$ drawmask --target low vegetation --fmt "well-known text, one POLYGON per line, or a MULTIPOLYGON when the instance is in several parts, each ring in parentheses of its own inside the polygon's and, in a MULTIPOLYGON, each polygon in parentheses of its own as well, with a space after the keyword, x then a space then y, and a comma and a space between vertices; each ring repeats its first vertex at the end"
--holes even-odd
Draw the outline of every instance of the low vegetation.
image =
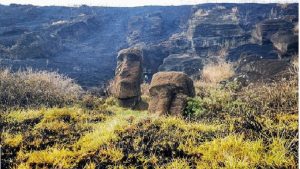
POLYGON ((196 81, 199 82, 197 83, 202 82, 202 84, 213 85, 218 84, 218 83, 231 77, 235 74, 233 64, 229 62, 225 59, 228 54, 227 51, 227 49, 223 48, 225 49, 221 49, 218 53, 218 56, 210 58, 211 59, 207 61, 208 63, 204 65, 204 66, 201 73, 201 81, 196 81))
POLYGON ((52 106, 61 106, 73 103, 78 99, 82 90, 80 86, 76 84, 73 80, 65 76, 61 75, 56 72, 36 71, 31 70, 33 69, 28 69, 25 71, 21 71, 13 72, 9 69, 2 69, 0 72, 0 109, 5 109, 13 107, 29 107, 52 106))
MULTIPOLYGON (((209 73, 196 83, 196 97, 190 99, 182 117, 158 117, 145 111, 135 111, 119 107, 113 97, 100 98, 91 94, 85 94, 80 98, 81 88, 70 79, 61 76, 55 73, 29 71, 13 73, 4 69, 1 74, 0 95, 1 100, 0 105, 6 108, 0 117, 2 156, 2 168, 8 168, 27 169, 32 168, 60 168, 65 169, 74 168, 83 168, 87 169, 102 168, 164 168, 168 169, 207 168, 298 168, 298 92, 297 75, 287 81, 282 81, 266 84, 255 84, 247 86, 242 86, 236 81, 220 84, 224 76, 216 76, 209 73), (28 97, 27 102, 19 101, 27 97, 26 92, 31 93, 34 97, 28 97), (19 85, 26 93, 16 89, 11 85, 19 85), (12 80, 18 80, 19 84, 14 84, 12 80), (18 108, 9 109, 13 106, 18 106, 18 108), (39 94, 34 88, 41 90, 39 94), (1 93, 5 91, 6 95, 1 93)), ((143 99, 147 101, 149 94, 147 90, 148 86, 143 84, 143 99)), ((219 65, 211 69, 216 70, 219 65)), ((233 73, 228 73, 228 77, 233 73)))
POLYGON ((223 80, 227 79, 232 76, 234 75, 234 70, 232 64, 224 62, 220 62, 222 63, 217 63, 205 65, 202 72, 202 79, 206 82, 213 83, 217 83, 223 80))

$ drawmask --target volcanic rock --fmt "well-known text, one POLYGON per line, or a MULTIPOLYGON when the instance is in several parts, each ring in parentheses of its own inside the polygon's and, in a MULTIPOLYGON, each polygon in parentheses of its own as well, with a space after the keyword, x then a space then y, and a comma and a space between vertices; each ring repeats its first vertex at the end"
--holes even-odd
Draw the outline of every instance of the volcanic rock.
POLYGON ((186 74, 180 72, 176 72, 170 71, 172 72, 159 72, 154 75, 151 82, 149 91, 151 98, 149 105, 148 112, 160 115, 181 115, 181 114, 186 106, 188 97, 194 97, 195 93, 193 82, 186 74))
POLYGON ((138 49, 134 48, 128 48, 130 49, 125 49, 120 51, 117 58, 117 66, 115 76, 114 91, 115 95, 118 99, 121 106, 125 107, 129 107, 133 108, 139 103, 141 94, 140 84, 142 83, 142 75, 143 71, 142 66, 142 51, 138 49))

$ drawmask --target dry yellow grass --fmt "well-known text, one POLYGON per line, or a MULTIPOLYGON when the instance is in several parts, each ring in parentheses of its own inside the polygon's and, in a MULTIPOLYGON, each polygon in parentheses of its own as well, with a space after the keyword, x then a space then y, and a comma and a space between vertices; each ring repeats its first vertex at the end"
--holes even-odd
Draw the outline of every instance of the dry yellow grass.
POLYGON ((233 65, 224 61, 221 61, 217 63, 211 63, 204 66, 202 72, 202 79, 204 82, 213 83, 218 83, 231 77, 235 74, 234 73, 233 65))
POLYGON ((209 58, 211 59, 207 61, 209 62, 204 66, 202 71, 201 74, 201 80, 199 81, 203 82, 207 84, 213 85, 218 84, 218 83, 231 77, 235 74, 233 64, 229 62, 226 61, 226 58, 228 54, 228 49, 226 48, 222 48, 217 52, 215 57, 209 58))
POLYGON ((42 105, 45 106, 52 106, 68 104, 72 103, 78 99, 82 91, 81 87, 74 82, 73 80, 65 76, 61 75, 56 72, 38 71, 33 71, 32 69, 28 69, 24 71, 13 72, 9 69, 0 69, 0 108, 15 107, 37 107, 42 105))
POLYGON ((296 54, 292 56, 291 63, 292 66, 290 68, 290 72, 295 75, 299 74, 298 73, 299 67, 299 58, 297 54, 296 54))

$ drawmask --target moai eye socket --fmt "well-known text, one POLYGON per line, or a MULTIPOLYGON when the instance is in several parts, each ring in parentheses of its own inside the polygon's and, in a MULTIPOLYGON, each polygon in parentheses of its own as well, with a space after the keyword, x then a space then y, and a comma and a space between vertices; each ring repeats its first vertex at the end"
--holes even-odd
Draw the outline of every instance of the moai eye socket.
POLYGON ((131 61, 139 61, 140 57, 135 54, 128 54, 127 57, 128 60, 131 61))
POLYGON ((118 57, 118 61, 121 62, 125 61, 124 60, 125 55, 124 54, 120 54, 118 57))

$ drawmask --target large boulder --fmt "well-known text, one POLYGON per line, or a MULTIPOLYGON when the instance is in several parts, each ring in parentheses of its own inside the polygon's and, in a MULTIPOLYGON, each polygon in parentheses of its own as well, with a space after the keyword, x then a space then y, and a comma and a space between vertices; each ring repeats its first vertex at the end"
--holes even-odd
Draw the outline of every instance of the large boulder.
POLYGON ((170 71, 172 72, 159 72, 153 75, 149 90, 151 98, 148 109, 150 113, 153 113, 161 115, 180 115, 183 111, 186 106, 188 97, 194 97, 195 93, 193 82, 186 74, 180 72, 176 72, 170 71))
POLYGON ((115 95, 118 99, 121 106, 125 107, 129 107, 133 108, 139 103, 141 94, 140 84, 142 83, 142 75, 143 71, 142 66, 142 51, 136 48, 128 48, 130 49, 125 49, 120 51, 118 54, 117 61, 117 65, 115 77, 114 91, 115 95))

